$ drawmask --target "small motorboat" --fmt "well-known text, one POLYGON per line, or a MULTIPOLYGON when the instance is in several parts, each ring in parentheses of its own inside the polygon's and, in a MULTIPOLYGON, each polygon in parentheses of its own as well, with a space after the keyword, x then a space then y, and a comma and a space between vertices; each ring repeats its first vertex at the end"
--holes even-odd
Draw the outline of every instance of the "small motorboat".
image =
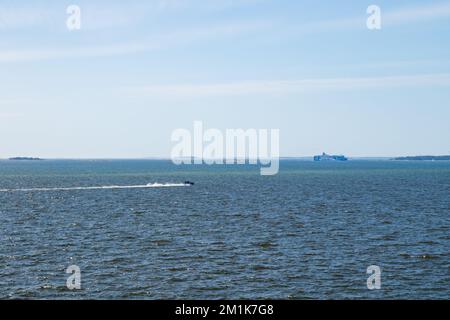
POLYGON ((189 181, 185 181, 184 184, 187 185, 193 186, 194 184, 194 182, 189 181))

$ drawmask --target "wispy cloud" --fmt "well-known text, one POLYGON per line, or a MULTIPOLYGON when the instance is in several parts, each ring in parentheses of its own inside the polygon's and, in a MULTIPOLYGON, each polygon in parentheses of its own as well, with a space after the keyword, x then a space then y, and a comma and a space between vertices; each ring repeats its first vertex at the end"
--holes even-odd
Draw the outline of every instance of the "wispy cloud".
MULTIPOLYGON (((157 15, 168 15, 185 10, 197 11, 217 11, 258 4, 267 0, 155 0, 143 1, 129 0, 125 6, 123 1, 108 1, 107 3, 99 1, 81 1, 74 2, 81 7, 83 30, 96 30, 118 28, 133 27, 157 15)), ((63 4, 45 4, 37 2, 32 4, 22 3, 15 3, 11 5, 0 4, 0 31, 19 29, 34 27, 50 27, 59 26, 63 28, 67 19, 66 6, 63 4)))
POLYGON ((131 44, 130 44, 83 47, 60 49, 56 48, 52 49, 32 50, 24 50, 0 51, 0 63, 16 62, 37 61, 74 58, 91 58, 138 53, 140 52, 153 50, 159 46, 156 44, 131 44))
POLYGON ((208 10, 220 10, 240 6, 255 5, 263 2, 267 0, 157 0, 156 3, 157 7, 161 9, 183 9, 190 8, 208 10))
POLYGON ((32 7, 20 7, 14 8, 10 7, 0 6, 0 31, 2 30, 22 28, 33 27, 37 25, 43 24, 49 17, 48 12, 32 7))
POLYGON ((112 56, 116 56, 149 52, 158 49, 187 44, 193 42, 210 39, 215 39, 240 35, 250 33, 268 26, 266 22, 256 22, 248 23, 236 23, 212 26, 201 28, 193 28, 185 30, 176 31, 162 35, 158 35, 148 39, 135 42, 123 43, 108 45, 89 46, 65 48, 53 48, 25 50, 6 50, 0 51, 0 63, 13 62, 36 61, 75 58, 90 58, 112 56))
MULTIPOLYGON (((187 10, 203 11, 222 10, 237 7, 264 4, 268 0, 153 0, 144 2, 130 1, 125 7, 122 2, 111 2, 106 5, 95 1, 91 2, 81 2, 83 22, 83 28, 89 30, 102 29, 118 27, 134 26, 156 14, 166 14, 174 11, 187 10)), ((12 6, 0 5, 0 30, 32 27, 48 25, 53 26, 57 24, 63 27, 67 15, 64 6, 44 6, 37 4, 31 5, 16 4, 12 6)), ((386 9, 382 7, 383 25, 390 25, 444 18, 450 17, 450 2, 445 2, 426 4, 418 6, 412 6, 395 9, 386 9)), ((309 32, 346 29, 357 27, 364 27, 367 16, 365 12, 361 12, 361 16, 312 22, 301 25, 303 32, 309 32)))
POLYGON ((428 4, 419 6, 411 7, 406 7, 392 11, 388 11, 383 14, 383 23, 388 24, 395 24, 417 22, 417 21, 435 19, 447 18, 450 17, 450 2, 441 2, 443 3, 428 4))
POLYGON ((311 92, 322 92, 325 90, 349 90, 373 88, 417 87, 420 86, 450 86, 450 74, 428 74, 426 75, 416 75, 354 78, 330 78, 310 79, 283 81, 255 81, 214 84, 190 84, 168 85, 153 85, 129 88, 125 88, 125 93, 133 95, 176 97, 201 96, 228 96, 252 94, 281 94, 311 92))
MULTIPOLYGON (((65 28, 65 23, 68 16, 66 12, 66 6, 62 5, 44 5, 38 3, 34 4, 24 4, 18 3, 13 6, 4 6, 0 5, 0 31, 13 31, 19 29, 42 28, 65 28)), ((82 20, 84 30, 96 30, 109 28, 131 26, 136 24, 134 23, 145 18, 144 12, 146 8, 141 5, 124 6, 120 6, 113 4, 103 5, 93 2, 81 6, 82 20)))
MULTIPOLYGON (((295 26, 267 21, 230 22, 215 26, 205 25, 194 28, 188 28, 157 35, 147 39, 140 39, 135 42, 76 47, 56 46, 52 48, 40 48, 35 46, 31 48, 0 50, 0 63, 10 62, 37 61, 59 59, 68 59, 127 55, 148 52, 158 49, 204 40, 214 39, 226 36, 243 34, 253 32, 262 32, 269 29, 274 30, 279 30, 281 34, 290 33, 297 35, 305 33, 314 33, 365 28, 366 13, 362 12, 360 17, 312 22, 295 26)), ((116 3, 103 7, 93 3, 87 3, 83 16, 83 28, 92 29, 99 29, 130 25, 146 17, 146 12, 187 8, 205 7, 224 8, 239 5, 246 5, 257 4, 266 0, 217 0, 213 1, 195 0, 154 0, 145 4, 133 2, 131 6, 125 8, 121 5, 116 3)), ((60 21, 59 25, 64 26, 66 12, 57 11, 53 8, 47 11, 41 7, 35 6, 13 8, 0 6, 0 30, 44 24, 49 21, 60 21)), ((438 3, 412 7, 407 7, 391 10, 382 8, 383 26, 445 18, 450 17, 450 2, 438 3)))
MULTIPOLYGON (((382 23, 383 27, 390 26, 399 25, 407 23, 414 23, 431 20, 437 20, 450 17, 450 2, 443 2, 441 3, 427 4, 419 6, 412 6, 394 9, 388 9, 382 6, 381 9, 382 17, 382 23)), ((320 20, 299 25, 294 28, 297 34, 307 34, 321 32, 342 31, 366 28, 366 21, 368 16, 365 12, 361 12, 361 15, 357 17, 351 17, 339 19, 320 20)))

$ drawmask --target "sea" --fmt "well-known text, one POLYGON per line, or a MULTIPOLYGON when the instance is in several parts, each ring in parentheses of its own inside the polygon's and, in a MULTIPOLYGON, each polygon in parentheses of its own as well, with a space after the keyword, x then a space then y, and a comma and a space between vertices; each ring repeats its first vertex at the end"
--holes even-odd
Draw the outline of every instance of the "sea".
POLYGON ((259 167, 251 165, 176 165, 168 160, 84 160, 0 161, 0 299, 450 299, 450 161, 429 161, 354 160, 345 162, 318 162, 286 159, 281 161, 279 174, 261 177, 259 167), (78 282, 78 288, 69 287, 75 276, 78 282), (377 276, 378 287, 369 286, 377 276), (184 185, 184 181, 192 181, 195 185, 184 185))

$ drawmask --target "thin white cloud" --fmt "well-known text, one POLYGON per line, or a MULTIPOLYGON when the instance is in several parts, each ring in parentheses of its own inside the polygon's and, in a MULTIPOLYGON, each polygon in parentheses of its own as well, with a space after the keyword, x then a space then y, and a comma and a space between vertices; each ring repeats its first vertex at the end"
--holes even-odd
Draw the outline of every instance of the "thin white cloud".
MULTIPOLYGON (((95 2, 89 2, 81 4, 84 30, 92 30, 131 26, 135 25, 141 21, 145 21, 150 15, 188 9, 199 11, 223 10, 229 8, 261 4, 268 0, 154 0, 143 3, 139 2, 129 2, 125 8, 121 2, 110 3, 106 5, 95 2)), ((63 27, 67 14, 62 6, 43 7, 42 5, 18 5, 12 6, 0 6, 0 30, 42 26, 52 26, 59 25, 63 27)), ((410 7, 405 7, 391 10, 381 7, 383 24, 388 25, 406 23, 450 17, 450 2, 441 2, 410 7)), ((313 32, 346 29, 365 26, 366 12, 361 12, 361 16, 342 19, 319 21, 304 24, 300 26, 303 32, 313 32)))
MULTIPOLYGON (((12 31, 17 29, 32 28, 65 28, 68 16, 65 5, 60 5, 56 6, 52 5, 44 6, 41 4, 26 4, 24 5, 19 3, 14 6, 0 6, 0 31, 12 31)), ((88 3, 81 6, 81 10, 82 26, 84 30, 94 30, 110 28, 131 26, 145 18, 143 6, 134 5, 125 7, 111 4, 105 5, 101 5, 93 3, 88 3)))
MULTIPOLYGON (((157 36, 153 38, 132 43, 125 43, 69 48, 65 47, 20 49, 14 50, 0 50, 0 63, 9 62, 36 61, 59 59, 67 59, 127 55, 150 51, 160 48, 179 45, 191 42, 250 32, 260 32, 266 30, 271 26, 273 30, 277 27, 268 21, 253 21, 242 23, 232 23, 220 26, 204 26, 157 36)), ((99 29, 127 25, 145 16, 143 7, 137 4, 122 10, 122 6, 110 6, 102 12, 101 7, 92 5, 91 11, 86 14, 88 22, 83 28, 99 29)), ((408 23, 423 20, 437 19, 450 17, 450 1, 413 7, 407 7, 390 11, 382 9, 382 26, 408 23)), ((46 12, 40 8, 25 7, 15 9, 0 7, 0 29, 31 26, 54 20, 56 12, 52 11, 46 12)), ((293 28, 282 24, 277 26, 285 32, 290 29, 297 35, 303 33, 313 33, 336 30, 345 30, 365 27, 366 12, 362 12, 361 17, 313 22, 297 26, 293 28)), ((155 0, 149 4, 158 8, 172 8, 204 6, 211 6, 211 1, 179 0, 155 0)), ((216 0, 214 7, 226 7, 247 4, 255 4, 265 0, 216 0)), ((64 16, 60 25, 64 25, 64 16)))
POLYGON ((224 96, 228 96, 252 94, 282 94, 312 92, 321 92, 331 90, 348 90, 376 88, 414 87, 423 86, 450 86, 450 74, 429 74, 427 75, 415 75, 359 78, 332 78, 310 79, 283 81, 265 81, 239 82, 216 84, 191 84, 169 85, 155 85, 127 88, 126 87, 125 92, 130 95, 158 96, 169 97, 224 96))
POLYGON ((44 23, 49 17, 47 12, 32 7, 26 8, 21 7, 15 8, 0 6, 0 31, 10 29, 24 28, 31 27, 44 23))
POLYGON ((166 9, 170 10, 177 9, 177 10, 191 8, 197 10, 201 9, 204 10, 221 10, 234 7, 252 5, 258 4, 267 0, 159 0, 155 2, 157 7, 162 10, 166 9))
MULTIPOLYGON (((437 20, 450 17, 450 2, 443 2, 441 3, 427 4, 419 6, 398 8, 399 9, 387 9, 383 6, 381 6, 381 19, 383 27, 403 24, 408 23, 416 23, 431 20, 437 20)), ((294 28, 296 34, 308 34, 312 33, 361 29, 365 29, 368 16, 364 10, 359 17, 353 17, 341 19, 332 19, 320 21, 316 21, 299 25, 294 28)))
MULTIPOLYGON (((218 11, 236 7, 246 6, 258 4, 267 0, 151 0, 147 1, 130 1, 125 5, 120 1, 109 1, 108 3, 96 1, 81 1, 73 3, 81 7, 82 26, 83 30, 96 30, 116 28, 123 28, 137 25, 142 22, 146 22, 153 17, 159 15, 165 15, 184 10, 199 11, 218 11)), ((50 4, 36 3, 30 4, 14 3, 14 5, 5 5, 0 4, 0 31, 34 27, 51 27, 60 26, 61 28, 65 27, 65 22, 68 16, 66 12, 66 6, 63 4, 50 4)))
POLYGON ((412 7, 407 7, 392 11, 388 11, 384 14, 382 10, 382 18, 384 24, 395 24, 415 22, 423 20, 438 19, 450 17, 450 2, 444 2, 440 3, 430 4, 412 7))
POLYGON ((140 44, 125 44, 123 45, 97 46, 61 49, 25 50, 4 51, 0 51, 0 63, 37 61, 61 59, 76 58, 90 58, 120 55, 130 54, 153 50, 159 47, 155 44, 142 45, 140 44))
POLYGON ((266 22, 254 22, 250 23, 238 23, 212 26, 203 28, 195 28, 174 32, 164 35, 159 35, 145 41, 141 41, 133 43, 127 43, 112 45, 105 45, 78 47, 59 49, 59 48, 24 50, 7 50, 0 51, 0 63, 49 60, 75 58, 90 58, 112 56, 116 56, 148 52, 158 49, 181 45, 202 40, 213 39, 250 33, 268 26, 266 22))

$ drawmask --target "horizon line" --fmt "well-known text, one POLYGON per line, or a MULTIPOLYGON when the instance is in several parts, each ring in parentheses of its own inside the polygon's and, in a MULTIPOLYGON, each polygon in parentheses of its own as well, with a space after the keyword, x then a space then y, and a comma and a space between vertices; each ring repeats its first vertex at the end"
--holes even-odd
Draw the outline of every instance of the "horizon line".
MULTIPOLYGON (((15 156, 13 157, 0 157, 0 161, 8 160, 9 161, 14 160, 14 158, 33 158, 37 160, 87 160, 85 161, 94 160, 162 160, 173 161, 173 159, 169 157, 156 156, 144 157, 29 157, 15 156)), ((349 159, 391 159, 401 157, 414 157, 437 156, 449 156, 450 154, 417 154, 415 155, 404 155, 388 156, 384 155, 374 156, 345 156, 349 159)), ((306 155, 302 156, 281 156, 277 158, 281 160, 298 159, 313 159, 315 155, 306 155)), ((217 161, 221 160, 225 161, 230 160, 238 161, 236 160, 244 160, 248 161, 255 160, 260 160, 253 158, 224 158, 220 159, 216 158, 207 158, 201 160, 206 161, 214 160, 217 161)), ((175 160, 194 159, 199 159, 194 157, 180 157, 175 160)), ((267 160, 271 160, 268 157, 267 160)), ((29 161, 35 161, 34 159, 29 161)))

